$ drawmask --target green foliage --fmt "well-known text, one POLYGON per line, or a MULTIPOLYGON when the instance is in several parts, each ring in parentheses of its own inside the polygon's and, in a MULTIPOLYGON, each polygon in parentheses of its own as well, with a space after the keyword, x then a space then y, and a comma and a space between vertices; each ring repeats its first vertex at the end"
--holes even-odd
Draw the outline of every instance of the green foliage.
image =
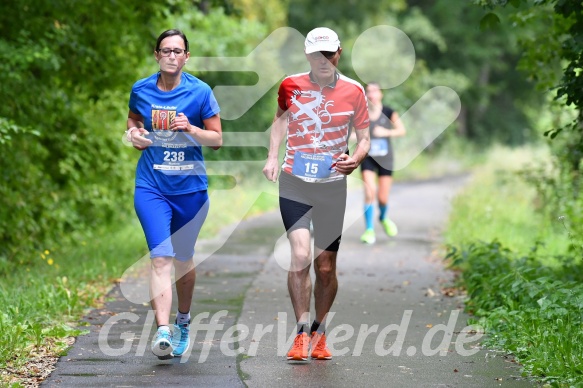
MULTIPOLYGON (((537 163, 518 172, 519 176, 536 191, 536 201, 540 204, 538 211, 547 219, 562 225, 562 231, 568 235, 568 252, 575 257, 583 257, 583 200, 581 196, 580 178, 577 174, 569 173, 569 169, 560 167, 561 158, 554 156, 550 164, 537 163)), ((562 139, 554 140, 560 143, 562 139)))
POLYGON ((483 29, 492 28, 500 24, 500 19, 496 14, 492 13, 487 13, 489 14, 484 15, 480 22, 480 28, 483 29))
POLYGON ((525 53, 521 61, 521 68, 527 71, 534 80, 543 88, 556 88, 556 99, 568 106, 574 106, 578 113, 571 124, 551 127, 544 133, 552 139, 565 129, 571 130, 566 136, 569 140, 569 148, 574 151, 575 156, 568 156, 572 160, 564 167, 571 167, 573 171, 578 171, 583 153, 583 82, 583 58, 581 54, 583 50, 583 3, 575 1, 546 0, 475 0, 475 3, 487 9, 491 10, 511 4, 514 9, 511 19, 513 24, 519 32, 521 46, 525 53), (560 81, 557 81, 557 69, 561 72, 560 81))
POLYGON ((527 143, 535 137, 534 124, 526 113, 523 106, 541 107, 544 101, 544 94, 534 92, 534 84, 515 69, 521 54, 517 44, 517 33, 504 22, 499 23, 497 19, 506 20, 507 15, 503 13, 497 15, 491 14, 483 19, 484 12, 470 3, 453 0, 421 1, 412 2, 418 6, 439 32, 447 46, 445 48, 435 45, 423 46, 418 54, 432 70, 439 69, 462 74, 469 80, 468 87, 459 91, 462 103, 462 110, 458 123, 460 134, 482 144, 500 143, 514 145, 527 143), (486 24, 493 27, 486 30, 480 30, 480 24, 486 24))
POLYGON ((112 1, 103 4, 82 2, 25 0, 3 2, 0 8, 0 92, 5 98, 0 108, 0 149, 5 156, 0 163, 3 178, 0 182, 0 194, 4 198, 0 213, 0 263, 17 260, 26 265, 26 253, 71 237, 71 233, 93 225, 116 219, 128 211, 127 201, 118 200, 131 195, 131 174, 124 163, 129 158, 122 150, 119 134, 124 127, 120 110, 112 107, 121 103, 119 95, 112 91, 129 88, 121 80, 132 78, 145 42, 144 36, 152 36, 150 21, 155 20, 162 5, 135 1, 131 4, 112 1))
POLYGON ((20 119, 26 119, 33 124, 39 124, 38 113, 46 114, 52 106, 54 114, 59 112, 52 102, 57 101, 65 103, 77 96, 71 93, 86 92, 90 98, 96 98, 103 89, 120 87, 120 80, 131 76, 140 59, 136 54, 147 42, 143 37, 153 35, 148 22, 157 19, 164 4, 135 1, 129 2, 111 1, 103 4, 87 2, 27 0, 3 2, 0 11, 0 36, 2 80, 3 95, 10 96, 14 105, 2 108, 2 117, 9 111, 20 119), (44 98, 50 99, 43 103, 44 98))
MULTIPOLYGON (((558 99, 565 95, 567 105, 574 104, 579 110, 583 109, 583 74, 580 73, 583 66, 583 58, 580 53, 583 52, 583 6, 582 2, 555 1, 555 12, 563 17, 567 21, 569 37, 564 37, 562 46, 563 50, 563 57, 568 63, 564 70, 562 82, 557 92, 558 99)), ((579 122, 583 121, 580 117, 579 122)))
MULTIPOLYGON (((0 194, 4 200, 0 212, 0 274, 4 274, 14 264, 27 265, 33 252, 74 240, 78 234, 103 224, 125 222, 133 215, 131 198, 135 165, 139 152, 122 145, 121 139, 127 115, 127 100, 132 83, 157 70, 152 55, 156 37, 163 29, 181 27, 190 38, 193 56, 221 56, 246 55, 267 32, 261 23, 242 20, 217 8, 207 8, 215 3, 172 0, 165 2, 144 2, 133 0, 129 2, 83 3, 64 1, 25 0, 4 2, 0 7, 0 91, 6 99, 0 108, 0 149, 6 157, 0 161, 0 194)), ((255 114, 224 125, 225 131, 266 130, 275 109, 272 101, 263 100, 255 114)), ((234 73, 213 73, 201 77, 211 85, 249 83, 249 77, 234 73)), ((260 148, 234 151, 227 149, 215 154, 219 160, 263 158, 264 150, 260 148)))
MULTIPOLYGON (((312 29, 321 26, 341 26, 350 23, 360 24, 366 20, 372 18, 378 18, 382 20, 387 16, 395 13, 406 8, 406 2, 403 0, 352 0, 339 2, 332 0, 325 0, 316 2, 308 0, 301 0, 297 1, 290 1, 288 12, 288 25, 296 29, 305 35, 312 29)), ((346 38, 341 36, 341 41, 346 38)))
MULTIPOLYGON (((537 241, 544 243, 538 251, 546 251, 550 255, 563 255, 568 253, 569 239, 562 224, 557 220, 561 213, 551 215, 544 211, 547 198, 540 195, 524 178, 524 171, 534 166, 549 167, 551 158, 549 151, 542 148, 526 147, 512 150, 500 147, 494 147, 488 152, 484 165, 474 169, 471 180, 454 199, 445 236, 448 243, 453 245, 468 244, 478 240, 490 241, 495 239, 519 252, 526 251, 537 241)), ((532 178, 542 183, 546 178, 548 172, 533 172, 532 178)))
POLYGON ((28 135, 35 136, 39 136, 38 130, 36 131, 16 125, 13 121, 0 117, 0 145, 8 145, 12 140, 14 136, 28 135))
POLYGON ((131 201, 120 201, 131 196, 132 182, 131 156, 121 142, 120 134, 124 124, 119 122, 120 110, 109 104, 122 105, 119 96, 109 95, 107 99, 80 104, 76 101, 72 102, 71 115, 80 114, 79 126, 72 134, 68 132, 19 135, 3 146, 5 153, 13 158, 4 158, 0 163, 3 176, 0 192, 6 205, 0 209, 0 236, 3 243, 0 249, 0 260, 17 260, 26 265, 25 254, 75 237, 75 233, 98 224, 126 219, 130 211, 131 201), (90 112, 83 116, 79 111, 86 109, 90 112), (105 176, 111 185, 104 183, 105 176))
POLYGON ((448 43, 441 32, 436 26, 433 21, 428 18, 419 7, 412 7, 400 15, 399 20, 394 21, 395 25, 402 29, 411 39, 414 43, 415 48, 417 52, 423 53, 427 47, 435 47, 441 52, 447 51, 448 43))
POLYGON ((580 282, 583 272, 583 267, 578 262, 560 257, 561 267, 551 267, 544 265, 550 260, 538 254, 536 246, 526 255, 522 256, 514 253, 497 242, 475 243, 461 248, 451 247, 448 254, 453 268, 463 269, 458 282, 467 290, 469 300, 466 304, 466 309, 478 318, 477 323, 485 327, 487 335, 485 345, 511 352, 524 367, 526 372, 547 382, 560 385, 577 386, 583 383, 583 363, 580 356, 583 352, 583 334, 580 329, 583 322, 583 286, 580 282))
POLYGON ((580 355, 583 350, 583 339, 580 328, 583 318, 583 287, 581 280, 583 273, 581 239, 577 250, 572 247, 578 243, 570 220, 547 213, 552 207, 565 205, 558 198, 572 194, 548 180, 552 173, 550 152, 538 150, 506 150, 494 149, 485 166, 473 173, 473 181, 455 198, 445 236, 449 247, 448 260, 454 269, 459 270, 458 285, 467 291, 466 308, 486 330, 487 336, 485 345, 513 353, 524 367, 525 372, 557 386, 579 386, 583 383, 582 376, 583 364, 580 355), (537 182, 537 186, 533 186, 523 178, 537 182))
POLYGON ((289 1, 257 0, 233 0, 233 9, 241 15, 243 20, 262 21, 267 28, 271 30, 285 25, 287 21, 287 9, 289 1))

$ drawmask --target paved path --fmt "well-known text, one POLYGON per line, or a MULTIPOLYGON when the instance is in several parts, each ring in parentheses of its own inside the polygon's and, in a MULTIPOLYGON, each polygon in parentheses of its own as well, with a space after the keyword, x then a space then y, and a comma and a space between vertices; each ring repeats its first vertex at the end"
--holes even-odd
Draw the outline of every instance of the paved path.
MULTIPOLYGON (((153 318, 148 305, 130 303, 117 288, 105 309, 94 311, 87 317, 90 333, 80 337, 67 356, 62 357, 45 385, 59 387, 152 387, 177 385, 192 387, 296 387, 355 387, 457 387, 530 386, 534 384, 520 378, 518 366, 499 354, 477 347, 474 333, 464 330, 468 317, 462 311, 461 297, 444 297, 440 290, 451 281, 452 274, 445 271, 435 251, 451 199, 463 182, 463 177, 415 183, 400 183, 394 186, 390 214, 401 230, 393 240, 385 237, 377 225, 377 244, 365 247, 357 240, 362 231, 362 196, 360 190, 350 190, 345 232, 338 263, 339 288, 328 333, 334 356, 332 360, 290 364, 283 356, 288 349, 295 324, 286 285, 287 243, 278 213, 270 213, 242 223, 222 246, 220 238, 199 243, 199 252, 214 252, 211 257, 199 265, 193 312, 201 322, 190 352, 181 358, 161 362, 149 351, 149 341, 153 332, 153 318)), ((128 282, 136 294, 147 292, 143 276, 128 282)))

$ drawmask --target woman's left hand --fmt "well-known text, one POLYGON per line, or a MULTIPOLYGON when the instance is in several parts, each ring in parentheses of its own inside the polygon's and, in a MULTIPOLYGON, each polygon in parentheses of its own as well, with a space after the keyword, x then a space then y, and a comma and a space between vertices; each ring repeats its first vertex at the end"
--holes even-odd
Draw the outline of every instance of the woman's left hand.
POLYGON ((176 131, 182 130, 184 132, 191 133, 196 132, 193 130, 197 127, 192 126, 189 122, 187 116, 182 113, 178 113, 173 122, 171 123, 170 128, 171 130, 176 131))

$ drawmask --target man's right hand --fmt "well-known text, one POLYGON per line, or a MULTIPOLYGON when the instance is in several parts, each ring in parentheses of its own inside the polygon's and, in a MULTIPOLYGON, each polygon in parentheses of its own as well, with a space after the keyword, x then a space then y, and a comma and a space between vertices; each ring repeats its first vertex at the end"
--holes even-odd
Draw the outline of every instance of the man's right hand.
POLYGON ((264 168, 263 167, 263 172, 266 178, 272 182, 276 182, 277 180, 278 175, 279 171, 279 165, 277 159, 268 159, 268 160, 264 168))

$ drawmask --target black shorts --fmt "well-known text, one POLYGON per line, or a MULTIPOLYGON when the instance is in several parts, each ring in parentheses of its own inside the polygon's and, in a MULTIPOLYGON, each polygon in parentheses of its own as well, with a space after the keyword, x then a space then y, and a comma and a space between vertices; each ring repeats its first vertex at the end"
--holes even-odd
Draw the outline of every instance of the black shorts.
POLYGON ((318 248, 323 250, 337 252, 339 248, 342 233, 346 204, 347 186, 346 179, 324 183, 308 183, 290 174, 282 172, 279 178, 279 198, 280 210, 285 228, 288 234, 295 229, 310 229, 310 220, 313 225, 314 245, 318 248))
POLYGON ((367 156, 360 165, 361 171, 369 170, 377 172, 379 176, 393 176, 393 160, 392 155, 387 156, 375 157, 367 156))

